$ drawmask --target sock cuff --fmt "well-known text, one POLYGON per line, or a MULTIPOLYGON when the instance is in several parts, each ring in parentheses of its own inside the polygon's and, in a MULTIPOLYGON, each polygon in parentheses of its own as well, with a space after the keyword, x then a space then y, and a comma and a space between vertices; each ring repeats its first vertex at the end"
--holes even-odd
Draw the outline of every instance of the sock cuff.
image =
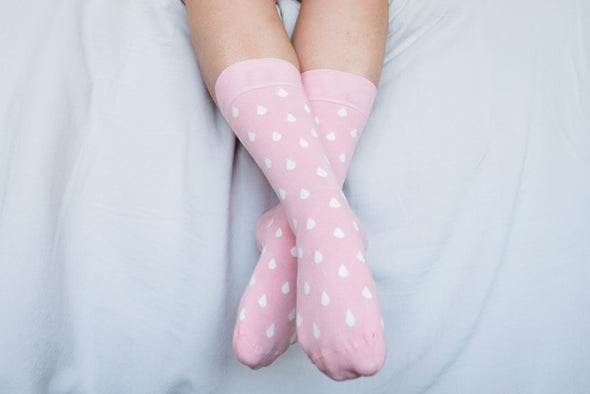
POLYGON ((369 115, 375 99, 377 90, 376 86, 369 80, 357 74, 329 69, 316 69, 307 71, 301 74, 302 82, 306 93, 310 101, 318 100, 329 101, 348 106, 360 112, 366 117, 369 115))
POLYGON ((275 86, 283 86, 288 85, 301 86, 301 75, 297 67, 287 60, 276 58, 257 58, 237 62, 229 66, 222 71, 215 83, 215 92, 220 110, 224 116, 228 115, 231 110, 230 106, 233 101, 242 94, 253 89, 275 86))

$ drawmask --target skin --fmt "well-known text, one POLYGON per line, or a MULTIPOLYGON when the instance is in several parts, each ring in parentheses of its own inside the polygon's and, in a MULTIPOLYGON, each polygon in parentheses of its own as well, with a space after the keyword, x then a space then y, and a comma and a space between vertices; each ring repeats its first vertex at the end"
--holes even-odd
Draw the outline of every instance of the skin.
POLYGON ((303 0, 291 43, 276 9, 275 0, 185 0, 191 37, 196 56, 206 85, 216 103, 215 82, 223 70, 233 63, 254 58, 279 58, 289 61, 302 72, 315 69, 331 69, 353 73, 364 77, 378 85, 383 65, 388 24, 388 0, 303 0))
POLYGON ((325 68, 349 72, 363 76, 378 86, 384 60, 386 39, 388 30, 388 0, 303 0, 300 12, 293 36, 293 44, 301 65, 302 71, 325 68))

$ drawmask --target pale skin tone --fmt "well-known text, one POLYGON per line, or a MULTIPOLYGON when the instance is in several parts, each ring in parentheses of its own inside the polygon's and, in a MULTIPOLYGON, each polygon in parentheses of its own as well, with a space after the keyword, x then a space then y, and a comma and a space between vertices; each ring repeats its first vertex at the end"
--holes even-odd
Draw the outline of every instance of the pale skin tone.
POLYGON ((217 102, 214 89, 216 80, 223 70, 234 63, 252 58, 278 58, 289 61, 302 72, 315 69, 330 69, 348 72, 359 75, 378 85, 383 65, 388 24, 388 0, 303 0, 300 12, 291 43, 276 9, 275 0, 185 0, 192 42, 203 78, 212 98, 217 102))

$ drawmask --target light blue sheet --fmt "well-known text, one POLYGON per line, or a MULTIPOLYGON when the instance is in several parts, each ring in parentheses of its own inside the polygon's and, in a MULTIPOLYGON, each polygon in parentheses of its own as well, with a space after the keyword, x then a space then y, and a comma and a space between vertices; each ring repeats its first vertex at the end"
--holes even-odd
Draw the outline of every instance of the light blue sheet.
MULTIPOLYGON (((236 361, 230 343, 239 299, 258 256, 253 234, 257 218, 277 201, 253 162, 240 147, 207 94, 192 50, 184 6, 177 0, 0 1, 0 394, 221 393, 275 393, 582 394, 590 392, 590 5, 587 0, 538 1, 394 0, 391 5, 386 62, 376 104, 349 171, 344 192, 370 235, 368 256, 384 311, 389 358, 377 376, 337 384, 318 372, 296 344, 271 367, 254 372, 236 361)), ((298 8, 294 0, 279 1, 286 25, 292 27, 298 8)))

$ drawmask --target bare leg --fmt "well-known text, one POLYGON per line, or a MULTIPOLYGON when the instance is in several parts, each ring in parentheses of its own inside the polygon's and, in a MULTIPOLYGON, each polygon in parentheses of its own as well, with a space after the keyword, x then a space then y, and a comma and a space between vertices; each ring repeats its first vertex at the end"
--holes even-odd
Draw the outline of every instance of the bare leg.
POLYGON ((330 69, 348 72, 362 76, 368 79, 377 86, 379 81, 383 65, 388 25, 388 0, 303 0, 293 37, 293 42, 301 67, 302 71, 317 69, 330 69))
POLYGON ((193 45, 204 80, 213 99, 217 103, 215 95, 215 82, 222 71, 230 65, 247 59, 264 58, 278 58, 289 61, 299 69, 299 65, 297 57, 277 11, 274 0, 186 0, 189 27, 193 45))

